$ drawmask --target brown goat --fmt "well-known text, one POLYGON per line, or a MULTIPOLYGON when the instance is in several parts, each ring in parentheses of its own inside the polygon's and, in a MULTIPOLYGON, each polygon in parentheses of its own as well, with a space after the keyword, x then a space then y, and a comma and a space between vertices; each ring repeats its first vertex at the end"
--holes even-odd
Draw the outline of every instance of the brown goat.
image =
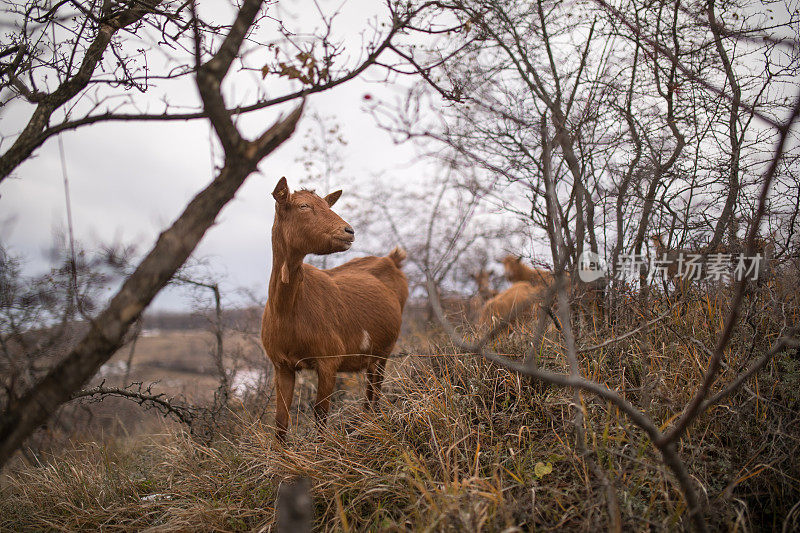
MULTIPOLYGON (((554 274, 551 270, 530 267, 522 263, 522 257, 513 255, 508 255, 502 259, 506 278, 514 284, 505 292, 515 291, 502 299, 506 301, 520 301, 523 289, 515 287, 521 283, 527 283, 533 287, 534 291, 527 291, 527 296, 532 302, 532 312, 523 312, 522 315, 528 318, 536 314, 535 304, 544 303, 547 290, 551 288, 556 280, 554 274)), ((585 287, 577 294, 569 272, 564 272, 564 281, 568 297, 577 300, 579 309, 593 313, 595 308, 599 307, 599 298, 598 291, 593 287, 585 287)), ((489 316, 498 316, 500 310, 507 311, 508 305, 497 301, 492 303, 491 307, 485 314, 489 316)), ((553 293, 551 305, 554 309, 557 297, 553 293)), ((501 292, 498 298, 506 294, 501 292)), ((482 318, 481 323, 486 323, 482 318)))
POLYGON ((367 370, 367 406, 374 405, 380 393, 385 363, 400 333, 402 311, 408 295, 407 278, 399 268, 407 253, 398 247, 385 257, 372 256, 355 259, 335 268, 323 271, 302 261, 307 254, 323 255, 349 250, 354 239, 354 230, 331 209, 342 193, 338 191, 321 198, 312 191, 302 190, 290 194, 285 177, 281 179, 272 194, 276 202, 276 212, 272 232, 273 263, 269 284, 269 295, 262 319, 261 337, 263 346, 275 369, 277 435, 282 440, 287 429, 297 369, 314 369, 319 377, 314 417, 324 426, 337 372, 367 370))
POLYGON ((470 299, 468 303, 469 312, 470 316, 470 320, 474 321, 478 319, 483 308, 486 302, 498 294, 498 292, 490 287, 490 278, 492 273, 485 269, 481 269, 477 273, 469 275, 477 283, 477 291, 470 299))
POLYGON ((492 327, 499 320, 504 320, 514 316, 513 322, 535 318, 537 304, 542 302, 545 296, 546 287, 533 285, 527 281, 520 281, 515 283, 509 288, 486 302, 481 312, 478 324, 483 327, 492 327))

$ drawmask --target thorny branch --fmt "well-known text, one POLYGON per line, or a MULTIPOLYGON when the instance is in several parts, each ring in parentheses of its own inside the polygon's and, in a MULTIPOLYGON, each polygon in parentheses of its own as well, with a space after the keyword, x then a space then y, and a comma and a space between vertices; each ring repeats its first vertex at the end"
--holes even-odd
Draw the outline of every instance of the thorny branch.
POLYGON ((152 388, 154 383, 149 384, 145 387, 142 382, 134 382, 122 388, 116 387, 106 387, 104 381, 97 386, 76 392, 70 398, 75 399, 81 399, 92 402, 100 402, 106 397, 121 397, 135 402, 146 409, 155 409, 164 416, 171 416, 180 422, 191 427, 198 415, 199 409, 179 401, 162 393, 153 393, 152 388))

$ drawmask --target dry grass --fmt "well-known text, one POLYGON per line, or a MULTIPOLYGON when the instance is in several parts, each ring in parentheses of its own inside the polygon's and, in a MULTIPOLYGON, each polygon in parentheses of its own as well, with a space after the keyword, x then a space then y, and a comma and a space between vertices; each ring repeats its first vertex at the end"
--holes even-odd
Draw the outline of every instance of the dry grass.
MULTIPOLYGON (((21 468, 4 478, 0 500, 0 527, 9 530, 40 529, 77 530, 263 530, 272 527, 277 487, 288 477, 302 475, 312 478, 316 523, 319 530, 460 531, 507 531, 541 529, 596 531, 608 525, 602 490, 573 446, 571 393, 524 380, 472 356, 454 354, 451 345, 437 332, 415 337, 434 357, 406 356, 390 362, 384 399, 375 413, 362 410, 362 378, 349 378, 335 400, 328 430, 318 433, 310 419, 311 379, 301 385, 287 446, 274 442, 272 429, 259 420, 265 399, 251 399, 233 410, 228 428, 212 443, 200 443, 181 430, 167 425, 159 435, 83 445, 38 464, 21 468)), ((800 495, 800 364, 794 354, 784 353, 740 392, 702 417, 681 443, 680 453, 707 502, 708 522, 717 530, 779 530, 800 495)), ((678 413, 698 382, 708 356, 688 339, 691 335, 711 347, 725 302, 706 297, 658 326, 581 358, 584 374, 617 390, 661 424, 666 424, 678 413)), ((683 526, 685 505, 677 486, 645 436, 631 427, 619 411, 592 397, 583 395, 587 441, 617 491, 625 530, 670 530, 683 526)), ((760 321, 747 314, 729 353, 722 383, 768 346, 780 329, 759 313, 760 321)), ((543 365, 558 371, 566 368, 555 333, 545 340, 539 357, 543 365)), ((494 342, 498 352, 524 353, 529 339, 520 331, 494 342)), ((583 329, 582 342, 589 345, 611 338, 617 331, 591 324, 583 329)))

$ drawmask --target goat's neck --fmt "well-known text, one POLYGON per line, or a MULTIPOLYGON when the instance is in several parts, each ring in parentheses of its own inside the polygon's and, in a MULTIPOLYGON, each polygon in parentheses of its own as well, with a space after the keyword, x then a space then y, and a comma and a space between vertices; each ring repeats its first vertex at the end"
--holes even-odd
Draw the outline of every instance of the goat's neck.
POLYGON ((518 264, 515 268, 514 274, 517 281, 535 281, 536 278, 534 270, 526 266, 527 265, 518 264))
POLYGON ((489 284, 481 284, 478 289, 478 293, 481 297, 485 298, 489 298, 493 296, 493 292, 495 292, 487 285, 489 284))
POLYGON ((302 266, 305 254, 290 247, 278 232, 273 231, 272 242, 273 259, 269 287, 268 301, 273 312, 280 314, 285 314, 292 310, 304 278, 302 266))

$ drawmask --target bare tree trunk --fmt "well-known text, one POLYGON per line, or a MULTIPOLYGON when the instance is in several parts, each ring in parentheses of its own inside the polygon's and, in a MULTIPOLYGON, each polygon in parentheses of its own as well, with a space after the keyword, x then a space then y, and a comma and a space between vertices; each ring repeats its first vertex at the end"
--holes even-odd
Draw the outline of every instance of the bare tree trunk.
MULTIPOLYGON (((249 174, 255 170, 259 162, 291 136, 302 112, 302 104, 285 119, 275 124, 254 141, 244 141, 225 110, 220 86, 261 6, 261 0, 245 0, 230 31, 217 52, 208 62, 198 67, 197 83, 204 105, 225 149, 225 164, 215 179, 191 201, 170 228, 162 233, 153 248, 129 277, 108 305, 91 323, 91 328, 70 353, 30 390, 21 397, 12 398, 6 411, 0 415, 0 468, 4 465, 32 432, 49 418, 59 406, 70 399, 122 345, 124 336, 132 324, 191 254, 222 208, 230 201, 249 174)), ((195 18, 196 48, 196 63, 200 64, 199 37, 195 18)))

